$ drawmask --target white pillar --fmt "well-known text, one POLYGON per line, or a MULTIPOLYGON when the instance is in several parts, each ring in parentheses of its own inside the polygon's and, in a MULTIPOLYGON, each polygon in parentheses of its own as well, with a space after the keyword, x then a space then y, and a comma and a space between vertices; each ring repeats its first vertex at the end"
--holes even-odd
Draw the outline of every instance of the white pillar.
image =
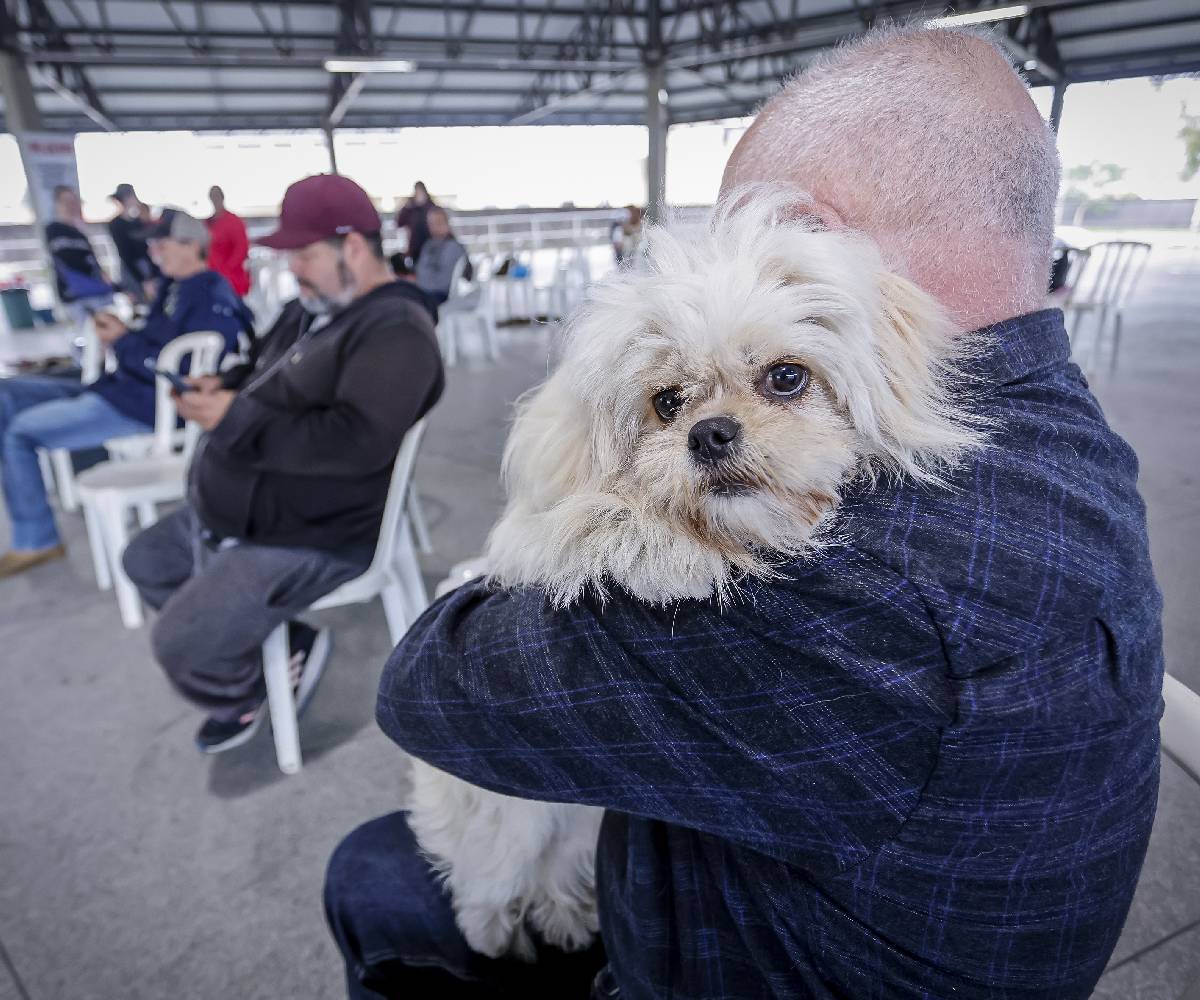
POLYGON ((330 172, 333 174, 339 174, 334 141, 334 126, 327 124, 323 129, 325 136, 328 154, 330 162, 330 172))
POLYGON ((647 221, 658 222, 663 218, 666 201, 665 188, 666 144, 669 119, 667 100, 665 67, 661 60, 647 62, 645 68, 646 88, 646 122, 648 131, 647 184, 647 221))

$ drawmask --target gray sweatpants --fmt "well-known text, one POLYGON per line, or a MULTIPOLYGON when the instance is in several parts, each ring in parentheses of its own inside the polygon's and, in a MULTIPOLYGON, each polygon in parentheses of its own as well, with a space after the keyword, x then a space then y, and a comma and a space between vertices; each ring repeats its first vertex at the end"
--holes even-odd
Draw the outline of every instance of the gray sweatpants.
POLYGON ((152 629, 152 651, 174 686, 190 701, 220 719, 233 719, 260 703, 265 693, 260 646, 272 631, 342 583, 361 574, 367 565, 312 549, 284 548, 245 543, 214 549, 201 540, 199 521, 190 506, 184 506, 138 534, 128 545, 123 558, 124 568, 148 605, 161 611, 152 629))

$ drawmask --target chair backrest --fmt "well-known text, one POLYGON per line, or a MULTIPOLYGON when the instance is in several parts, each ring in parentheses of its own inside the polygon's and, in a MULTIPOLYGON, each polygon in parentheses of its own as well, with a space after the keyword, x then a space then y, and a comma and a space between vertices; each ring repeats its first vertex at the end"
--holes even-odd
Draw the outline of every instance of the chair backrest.
POLYGON ((465 295, 467 291, 463 289, 465 272, 468 265, 468 255, 464 252, 456 262, 452 270, 446 303, 451 303, 465 295))
POLYGON ((369 572, 381 571, 389 568, 394 557, 401 527, 406 516, 406 501, 418 451, 425 428, 425 420, 421 419, 410 428, 404 438, 394 464, 375 553, 369 572))
MULTIPOLYGON (((180 374, 184 359, 190 359, 187 375, 198 376, 216 373, 219 360, 225 345, 224 335, 214 331, 184 334, 172 340, 159 351, 156 367, 180 374)), ((151 454, 157 457, 164 457, 173 453, 178 415, 171 395, 172 387, 167 379, 159 377, 156 382, 154 445, 151 454)), ((183 454, 185 458, 190 456, 199 437, 200 429, 196 424, 188 424, 185 429, 183 454)))
POLYGON ((1077 266, 1073 267, 1068 279, 1071 284, 1071 291, 1068 303, 1109 308, 1119 307, 1133 292, 1149 257, 1151 249, 1149 244, 1131 241, 1107 241, 1092 245, 1080 258, 1077 266))
POLYGON ((89 385, 97 380, 102 373, 105 357, 105 347, 97 335, 93 318, 89 314, 82 327, 82 336, 83 342, 80 362, 81 372, 81 384, 89 385))

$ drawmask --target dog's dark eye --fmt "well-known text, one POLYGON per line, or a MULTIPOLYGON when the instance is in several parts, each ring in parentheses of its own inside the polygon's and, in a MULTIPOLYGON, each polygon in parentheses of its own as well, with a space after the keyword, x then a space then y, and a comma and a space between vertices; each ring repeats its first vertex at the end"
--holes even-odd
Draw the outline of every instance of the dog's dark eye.
POLYGON ((799 395, 808 385, 810 374, 807 368, 796 363, 787 362, 774 365, 766 373, 764 379, 764 388, 768 394, 778 397, 788 398, 799 395))
POLYGON ((655 411, 661 420, 665 423, 672 422, 684 404, 684 397, 680 387, 671 387, 660 392, 653 397, 653 404, 655 411))

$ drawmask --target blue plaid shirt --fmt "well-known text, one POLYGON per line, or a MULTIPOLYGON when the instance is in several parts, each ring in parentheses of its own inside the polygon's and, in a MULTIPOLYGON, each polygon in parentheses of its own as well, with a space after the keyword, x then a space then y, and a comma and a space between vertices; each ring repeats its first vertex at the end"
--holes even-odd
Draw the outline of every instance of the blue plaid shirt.
POLYGON ((1162 671, 1161 600, 1152 574, 1135 455, 1110 429, 1070 355, 1059 311, 1045 311, 997 324, 974 368, 978 406, 998 424, 992 443, 942 491, 906 484, 857 489, 844 498, 835 546, 786 568, 782 579, 750 584, 742 601, 724 611, 695 600, 660 609, 618 595, 603 607, 589 599, 558 613, 536 589, 497 593, 480 583, 460 588, 428 609, 389 659, 378 699, 378 723, 404 749, 455 775, 502 793, 607 807, 597 856, 602 929, 614 977, 624 1000, 679 998, 1087 998, 1118 938, 1144 854, 1156 804, 1162 671))

